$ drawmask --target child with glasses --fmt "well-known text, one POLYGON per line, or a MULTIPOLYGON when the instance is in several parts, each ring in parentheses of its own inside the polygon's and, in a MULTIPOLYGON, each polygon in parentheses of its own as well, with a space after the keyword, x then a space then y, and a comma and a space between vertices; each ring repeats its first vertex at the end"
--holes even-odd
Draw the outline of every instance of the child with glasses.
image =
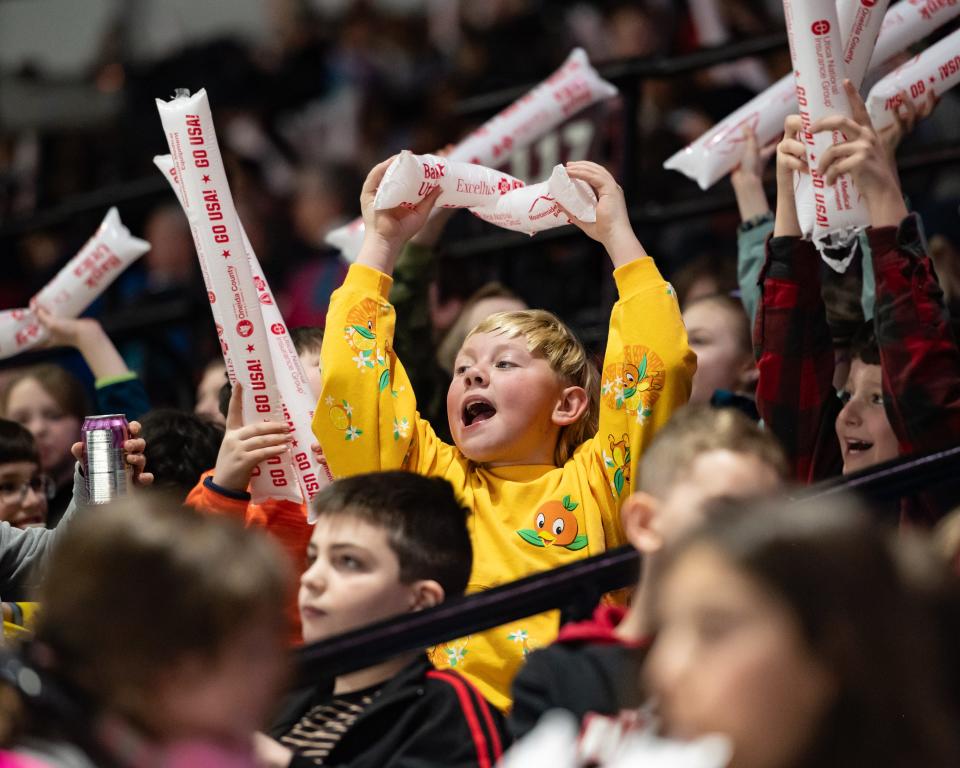
POLYGON ((49 501, 57 491, 51 478, 41 472, 39 453, 33 437, 27 429, 16 422, 0 419, 0 520, 6 521, 16 528, 43 527, 46 523, 49 501))

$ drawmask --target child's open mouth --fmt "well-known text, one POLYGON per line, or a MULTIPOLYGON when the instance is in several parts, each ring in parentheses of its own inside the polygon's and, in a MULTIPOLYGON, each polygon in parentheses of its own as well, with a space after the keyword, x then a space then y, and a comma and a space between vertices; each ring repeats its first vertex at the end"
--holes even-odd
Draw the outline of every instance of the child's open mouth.
POLYGON ((853 454, 859 454, 870 450, 873 446, 872 442, 854 439, 847 439, 846 444, 848 453, 853 454))
POLYGON ((473 424, 490 419, 496 413, 496 409, 489 403, 483 400, 473 400, 463 407, 463 422, 465 426, 470 426, 473 424))

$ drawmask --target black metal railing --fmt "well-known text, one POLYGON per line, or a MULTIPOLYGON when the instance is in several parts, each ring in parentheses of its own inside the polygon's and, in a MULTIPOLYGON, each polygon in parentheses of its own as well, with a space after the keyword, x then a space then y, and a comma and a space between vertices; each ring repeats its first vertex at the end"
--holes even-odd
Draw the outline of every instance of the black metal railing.
MULTIPOLYGON (((550 610, 565 608, 573 604, 591 606, 604 593, 636 585, 638 579, 640 555, 631 547, 623 547, 553 570, 537 574, 476 594, 450 601, 430 609, 393 618, 306 646, 294 652, 299 681, 321 680, 369 666, 403 653, 425 648, 550 610)), ((885 502, 923 491, 960 476, 960 450, 958 446, 928 454, 904 457, 846 476, 804 489, 802 498, 825 498, 839 493, 854 492, 873 502, 885 502)))

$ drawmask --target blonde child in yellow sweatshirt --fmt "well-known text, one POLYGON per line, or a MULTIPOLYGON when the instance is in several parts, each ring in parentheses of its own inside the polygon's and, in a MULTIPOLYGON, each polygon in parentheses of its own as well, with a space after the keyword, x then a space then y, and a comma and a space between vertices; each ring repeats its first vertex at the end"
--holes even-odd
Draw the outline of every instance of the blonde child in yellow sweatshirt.
MULTIPOLYGON (((598 196, 597 223, 572 222, 605 247, 613 263, 619 299, 612 311, 605 360, 599 378, 579 340, 556 316, 535 310, 494 314, 469 334, 458 355, 446 405, 454 446, 438 441, 429 423, 419 417, 407 374, 393 351, 395 313, 388 300, 394 263, 403 246, 425 222, 436 196, 430 196, 413 209, 374 210, 373 199, 390 160, 372 169, 360 195, 366 233, 360 256, 331 300, 321 355, 322 388, 313 426, 334 476, 398 468, 447 479, 473 513, 469 523, 475 558, 468 592, 477 592, 625 544, 619 520, 619 504, 629 493, 638 458, 655 433, 688 398, 695 366, 674 293, 632 232, 621 188, 605 168, 585 161, 566 164, 569 176, 589 183, 598 196)), ((509 685, 527 653, 556 639, 559 615, 555 610, 434 648, 435 664, 453 667, 470 678, 496 707, 509 708, 509 685)))

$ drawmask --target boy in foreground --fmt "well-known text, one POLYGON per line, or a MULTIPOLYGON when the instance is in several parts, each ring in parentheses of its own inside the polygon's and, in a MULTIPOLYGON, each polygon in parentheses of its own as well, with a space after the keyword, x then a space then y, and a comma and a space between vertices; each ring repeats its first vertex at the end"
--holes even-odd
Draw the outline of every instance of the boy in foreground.
MULTIPOLYGON (((464 593, 473 561, 467 525, 467 511, 457 500, 449 483, 402 471, 355 476, 335 482, 312 502, 318 517, 308 548, 308 567, 301 579, 299 602, 305 642, 314 642, 403 613, 429 608, 464 593)), ((447 766, 490 766, 501 757, 506 732, 499 713, 458 672, 434 670, 424 652, 413 652, 336 678, 332 688, 311 686, 293 693, 271 732, 275 739, 259 736, 258 755, 266 766, 350 765, 354 768, 440 764, 447 766)))

